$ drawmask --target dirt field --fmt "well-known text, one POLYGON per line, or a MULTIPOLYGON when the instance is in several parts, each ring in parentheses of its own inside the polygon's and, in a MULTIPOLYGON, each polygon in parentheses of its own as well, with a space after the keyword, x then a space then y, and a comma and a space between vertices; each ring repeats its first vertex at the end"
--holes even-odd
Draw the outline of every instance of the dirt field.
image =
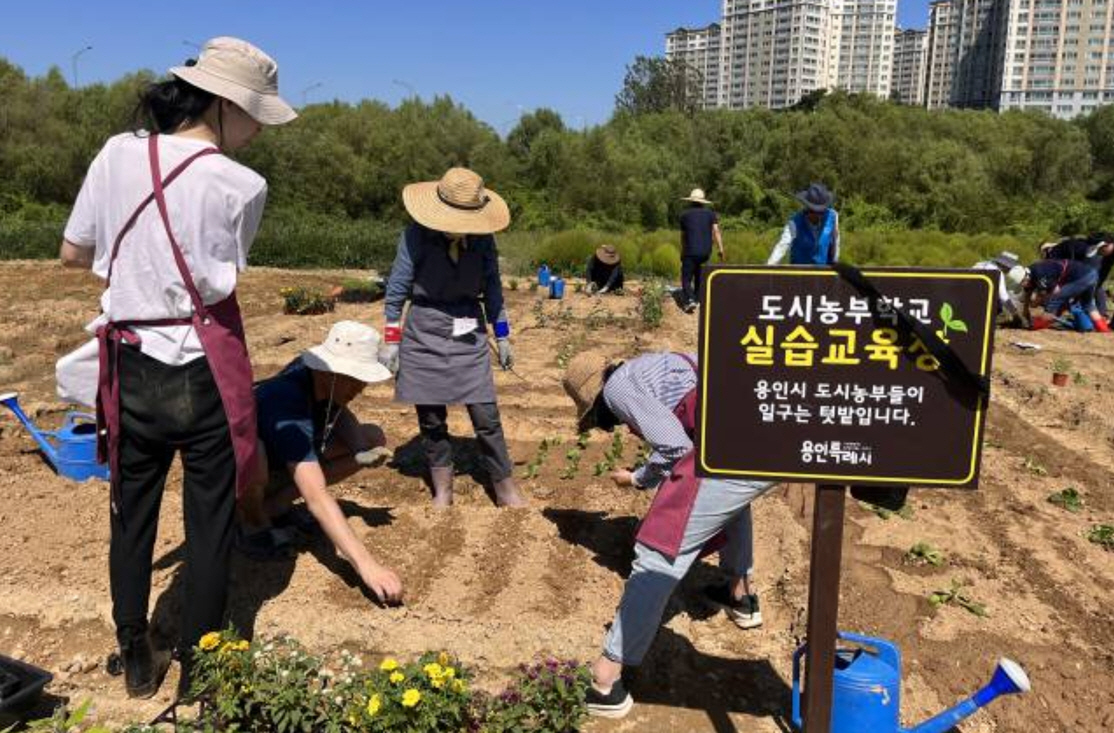
MULTIPOLYGON (((903 721, 911 726, 971 693, 987 679, 999 655, 1020 661, 1033 679, 1033 694, 1001 700, 959 727, 966 733, 1114 731, 1114 555, 1084 539, 1093 523, 1114 523, 1114 392, 1107 381, 1114 336, 1002 331, 998 338, 987 446, 979 491, 914 491, 912 517, 883 519, 849 501, 839 627, 895 640, 904 652, 903 721), (955 605, 933 610, 926 597, 955 578, 968 582, 969 596, 986 605, 990 617, 980 618, 955 605), (942 568, 911 566, 902 557, 919 540, 946 551, 949 563, 942 568), (1050 386, 1049 364, 1056 355, 1071 359, 1079 376, 1064 389, 1050 386), (1047 502, 1049 493, 1071 486, 1083 493, 1085 508, 1075 515, 1047 502), (1044 351, 1023 354, 1011 340, 1038 342, 1044 351)), ((695 320, 668 304, 663 328, 645 333, 636 317, 634 297, 611 298, 590 318, 588 300, 570 296, 571 314, 561 318, 555 301, 540 304, 526 288, 508 293, 520 374, 496 373, 500 403, 519 477, 545 437, 564 437, 537 478, 523 482, 533 504, 527 511, 497 510, 469 475, 458 478, 458 505, 447 511, 432 510, 422 481, 413 410, 391 403, 391 386, 372 388, 353 405, 358 415, 381 424, 398 452, 396 465, 363 472, 337 489, 354 527, 373 552, 401 572, 408 602, 396 610, 376 607, 325 545, 309 546, 290 562, 234 561, 232 619, 258 634, 292 633, 317 652, 343 647, 407 656, 446 647, 497 682, 516 664, 543 653, 591 659, 613 611, 630 561, 633 529, 650 498, 591 475, 608 439, 595 435, 574 480, 559 479, 566 448, 575 437, 572 410, 559 385, 560 362, 589 343, 621 356, 645 350, 695 347, 695 320)), ((77 702, 92 697, 99 721, 145 720, 168 703, 174 676, 154 701, 127 701, 121 681, 105 675, 102 662, 114 647, 107 576, 108 502, 104 483, 75 484, 56 477, 6 410, 0 428, 0 649, 57 672, 50 694, 77 702)), ((698 568, 670 603, 665 625, 631 687, 639 706, 624 722, 590 723, 589 731, 788 731, 790 656, 804 632, 811 489, 787 485, 755 505, 758 570, 766 624, 746 633, 700 604, 694 592, 717 573, 712 564, 698 568)), ((91 276, 43 263, 0 264, 0 391, 19 390, 23 404, 45 427, 56 428, 64 410, 54 394, 53 361, 82 340, 81 325, 93 316, 99 285, 91 276)), ((382 305, 339 305, 335 315, 283 317, 278 289, 292 284, 327 285, 357 274, 251 270, 240 289, 257 377, 268 375, 323 337, 333 321, 346 317, 381 324, 382 305)), ((178 467, 171 474, 158 544, 152 606, 158 628, 172 635, 179 603, 176 581, 182 539, 178 467)), ((457 467, 466 474, 473 468, 474 445, 461 439, 457 467)), ((455 412, 454 433, 468 436, 466 415, 455 412)), ((634 457, 637 441, 627 435, 625 457, 634 457)))

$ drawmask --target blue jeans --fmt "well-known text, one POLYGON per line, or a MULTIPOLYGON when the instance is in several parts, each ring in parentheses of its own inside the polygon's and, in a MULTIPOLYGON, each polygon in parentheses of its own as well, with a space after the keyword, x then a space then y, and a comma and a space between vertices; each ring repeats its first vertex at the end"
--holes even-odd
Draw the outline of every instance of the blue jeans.
POLYGON ((1069 306, 1070 302, 1076 300, 1085 312, 1089 313, 1095 310, 1095 290, 1098 280, 1098 270, 1089 270, 1086 274, 1061 286, 1059 290, 1053 293, 1049 298, 1044 310, 1049 314, 1056 315, 1069 306))
POLYGON ((678 556, 672 561, 662 553, 636 542, 636 556, 612 625, 605 639, 603 653, 609 660, 626 665, 637 665, 641 663, 659 628, 666 604, 676 587, 699 556, 705 544, 723 530, 728 542, 719 552, 721 569, 734 576, 749 575, 753 568, 753 530, 750 503, 774 486, 773 482, 703 479, 683 537, 678 556))

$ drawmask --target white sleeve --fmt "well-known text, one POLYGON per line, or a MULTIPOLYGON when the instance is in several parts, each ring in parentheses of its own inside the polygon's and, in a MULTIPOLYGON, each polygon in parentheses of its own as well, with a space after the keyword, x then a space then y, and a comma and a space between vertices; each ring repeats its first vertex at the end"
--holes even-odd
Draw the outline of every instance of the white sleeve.
POLYGON ((245 203, 239 215, 236 223, 238 250, 238 258, 237 267, 241 272, 246 268, 248 255, 258 232, 266 202, 267 188, 265 182, 256 195, 245 203))
POLYGON ((832 243, 832 251, 831 262, 838 262, 840 258, 840 234, 838 213, 833 209, 833 214, 835 217, 834 227, 832 243))
POLYGON ((64 231, 64 240, 81 247, 95 247, 97 242, 97 229, 98 195, 97 191, 101 186, 104 148, 101 149, 90 165, 72 209, 64 231))
POLYGON ((794 222, 791 218, 785 226, 778 241, 775 245, 767 262, 768 265, 776 265, 781 263, 788 253, 791 244, 796 235, 794 222))

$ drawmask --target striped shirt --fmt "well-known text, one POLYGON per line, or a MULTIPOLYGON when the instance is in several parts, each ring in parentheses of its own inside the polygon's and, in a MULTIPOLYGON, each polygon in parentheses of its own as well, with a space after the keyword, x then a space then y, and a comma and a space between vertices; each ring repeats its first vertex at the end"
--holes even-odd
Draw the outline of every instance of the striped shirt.
MULTIPOLYGON (((654 449, 646 464, 634 472, 634 480, 640 488, 657 488, 669 474, 674 464, 693 449, 693 444, 680 421, 672 412, 678 404, 697 384, 697 374, 684 358, 674 353, 664 352, 646 354, 625 362, 615 370, 607 380, 602 393, 606 405, 619 420, 641 435, 654 449)), ((696 363, 696 355, 688 354, 690 358, 696 363)))

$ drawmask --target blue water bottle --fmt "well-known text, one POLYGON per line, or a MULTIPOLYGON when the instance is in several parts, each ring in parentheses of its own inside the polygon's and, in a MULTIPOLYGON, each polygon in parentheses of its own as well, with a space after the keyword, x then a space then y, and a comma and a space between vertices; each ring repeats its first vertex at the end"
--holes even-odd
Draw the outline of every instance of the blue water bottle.
POLYGON ((554 277, 550 279, 550 299, 562 299, 565 291, 565 281, 560 277, 554 277))
POLYGON ((551 278, 551 274, 548 265, 543 263, 538 271, 538 284, 542 287, 549 287, 551 278))

